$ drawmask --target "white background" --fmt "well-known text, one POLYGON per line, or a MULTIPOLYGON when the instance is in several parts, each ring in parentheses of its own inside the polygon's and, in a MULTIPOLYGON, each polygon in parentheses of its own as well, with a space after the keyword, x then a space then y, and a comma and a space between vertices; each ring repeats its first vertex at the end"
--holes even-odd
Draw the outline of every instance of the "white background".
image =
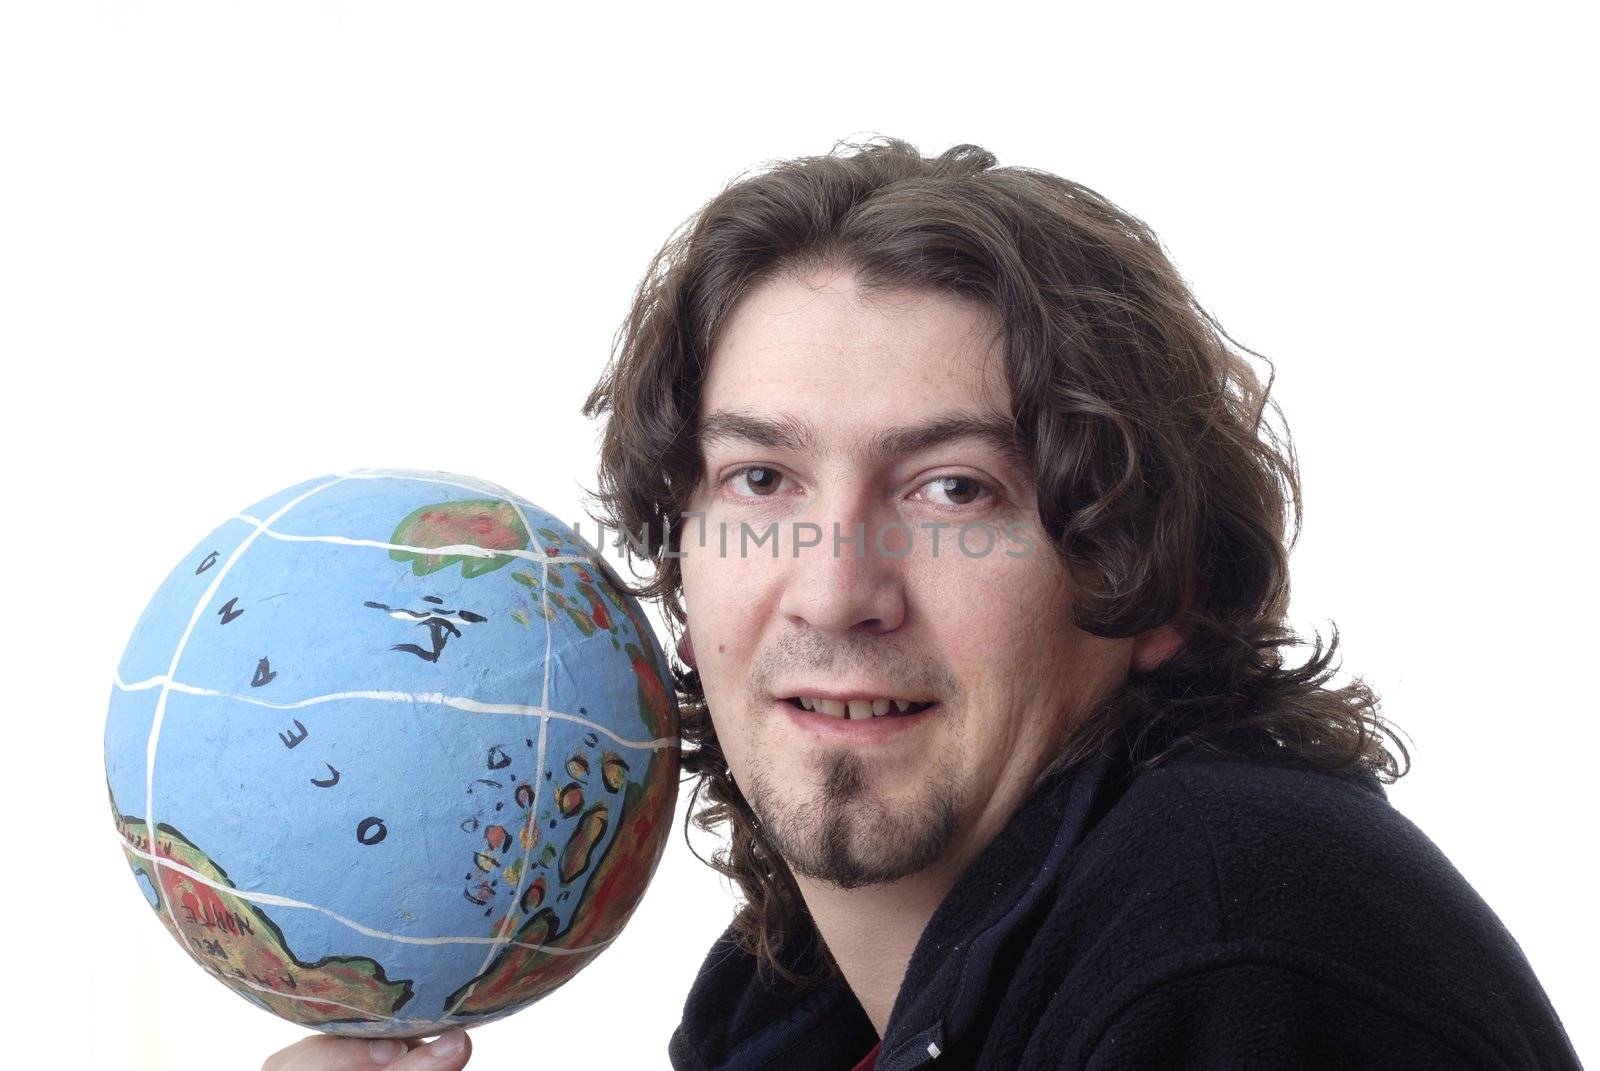
MULTIPOLYGON (((294 481, 351 466, 411 466, 474 474, 506 484, 564 518, 581 518, 599 431, 577 413, 649 257, 677 224, 745 167, 877 132, 934 152, 964 140, 1093 186, 1155 226, 1201 299, 1241 342, 1271 357, 1306 478, 1306 531, 1294 555, 1294 625, 1341 630, 1346 669, 1371 681, 1414 743, 1415 770, 1390 795, 1440 846, 1516 935, 1581 1053, 1600 1060, 1593 897, 1596 725, 1592 544, 1595 234, 1591 57, 1577 6, 1337 5, 1028 6, 655 5, 575 17, 544 5, 327 3, 14 4, 0 25, 0 375, 3 395, 7 839, 4 922, 11 1067, 67 1063, 116 1068, 250 1068, 303 1032, 251 1007, 196 969, 153 918, 120 856, 102 788, 101 735, 112 670, 144 604, 179 555, 232 512, 294 481)), ((730 890, 687 852, 680 827, 644 903, 616 945, 544 1003, 474 1034, 483 1071, 596 1060, 612 1067, 665 1067, 665 1045, 701 956, 734 909, 730 890), (620 991, 625 1018, 596 1013, 620 991)))

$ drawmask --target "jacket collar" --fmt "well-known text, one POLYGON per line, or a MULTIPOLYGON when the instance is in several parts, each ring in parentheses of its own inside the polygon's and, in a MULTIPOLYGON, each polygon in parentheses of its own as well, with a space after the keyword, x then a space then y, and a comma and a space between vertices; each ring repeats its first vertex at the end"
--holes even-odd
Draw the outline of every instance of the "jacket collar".
MULTIPOLYGON (((909 1071, 927 1064, 977 1021, 1003 939, 1025 919, 1049 887, 1123 774, 1103 755, 1081 766, 1049 776, 959 878, 920 936, 890 1018, 877 1063, 878 1071, 909 1071), (1032 874, 1030 881, 1017 881, 1018 874, 1032 874)), ((841 978, 801 991, 778 979, 769 985, 757 978, 755 957, 738 949, 731 926, 712 948, 692 988, 670 1049, 674 1065, 711 1071, 751 1071, 768 1067, 838 1069, 851 1067, 876 1043, 877 1033, 847 984, 841 978)), ((808 938, 784 960, 802 969, 816 966, 818 935, 810 926, 808 938)))

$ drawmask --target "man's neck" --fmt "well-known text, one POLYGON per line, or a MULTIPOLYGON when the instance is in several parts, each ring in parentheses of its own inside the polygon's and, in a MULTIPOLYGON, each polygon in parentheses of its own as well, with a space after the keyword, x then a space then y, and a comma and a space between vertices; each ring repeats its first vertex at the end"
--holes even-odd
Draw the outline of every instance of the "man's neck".
POLYGON ((878 1034, 882 1038, 915 948, 927 923, 958 877, 942 869, 928 871, 891 883, 844 890, 796 874, 796 880, 816 928, 878 1034))
POLYGON ((1049 768, 1041 769, 1026 789, 1003 784, 990 798, 972 827, 963 832, 937 865, 898 881, 847 890, 795 873, 795 880, 817 930, 881 1039, 915 950, 927 923, 965 870, 997 836, 1027 798, 1037 791, 1049 768))

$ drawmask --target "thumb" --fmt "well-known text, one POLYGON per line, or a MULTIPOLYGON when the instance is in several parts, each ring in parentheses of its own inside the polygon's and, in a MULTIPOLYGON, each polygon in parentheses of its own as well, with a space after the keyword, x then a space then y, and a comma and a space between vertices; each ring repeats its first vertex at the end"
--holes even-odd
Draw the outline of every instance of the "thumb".
POLYGON ((466 1032, 459 1028, 453 1028, 431 1042, 412 1049, 393 1062, 381 1065, 387 1071, 458 1071, 466 1065, 471 1055, 471 1042, 466 1032))

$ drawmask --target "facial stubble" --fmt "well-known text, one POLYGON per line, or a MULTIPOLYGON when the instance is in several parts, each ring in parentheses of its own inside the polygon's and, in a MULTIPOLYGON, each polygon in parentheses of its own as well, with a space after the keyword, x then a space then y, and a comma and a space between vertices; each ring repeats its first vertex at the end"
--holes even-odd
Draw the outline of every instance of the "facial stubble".
POLYGON ((959 797, 953 762, 941 762, 929 775, 916 797, 904 804, 892 805, 882 796, 871 758, 841 749, 827 749, 813 762, 813 784, 790 798, 775 788, 769 763, 759 762, 744 793, 761 824, 761 833, 795 873, 845 889, 891 882, 923 871, 945 857, 956 834, 959 797))

